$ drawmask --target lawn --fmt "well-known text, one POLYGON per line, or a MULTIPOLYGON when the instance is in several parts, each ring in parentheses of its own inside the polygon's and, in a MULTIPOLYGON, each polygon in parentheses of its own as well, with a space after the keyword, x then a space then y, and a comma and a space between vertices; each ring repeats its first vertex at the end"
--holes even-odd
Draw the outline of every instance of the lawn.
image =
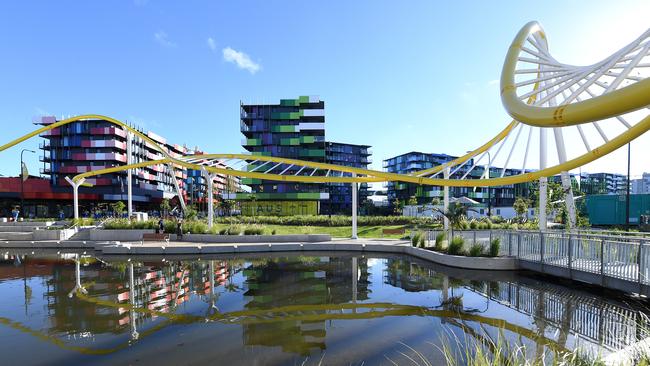
MULTIPOLYGON (((351 237, 352 233, 352 228, 348 226, 337 227, 317 226, 300 226, 278 225, 262 225, 265 229, 265 234, 270 234, 274 229, 276 234, 276 235, 291 234, 329 234, 333 237, 351 237)), ((382 235, 382 229, 398 229, 403 228, 406 230, 404 236, 408 236, 409 232, 411 229, 409 225, 390 225, 386 226, 358 226, 358 236, 362 238, 387 238, 400 239, 403 235, 382 235)), ((229 226, 225 224, 214 224, 218 231, 229 226)))

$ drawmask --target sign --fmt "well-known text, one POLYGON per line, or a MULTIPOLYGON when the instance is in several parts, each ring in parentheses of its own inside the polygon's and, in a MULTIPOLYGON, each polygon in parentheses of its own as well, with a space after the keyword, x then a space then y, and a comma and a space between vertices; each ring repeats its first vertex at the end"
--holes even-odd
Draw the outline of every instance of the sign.
POLYGON ((319 203, 318 201, 297 201, 257 201, 253 202, 247 201, 241 201, 241 211, 243 216, 280 216, 303 215, 317 215, 319 203))

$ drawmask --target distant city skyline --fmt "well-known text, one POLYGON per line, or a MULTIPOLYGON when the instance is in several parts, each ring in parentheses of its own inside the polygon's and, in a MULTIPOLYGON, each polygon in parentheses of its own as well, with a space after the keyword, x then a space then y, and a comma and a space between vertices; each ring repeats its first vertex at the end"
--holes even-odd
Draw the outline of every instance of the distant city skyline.
MULTIPOLYGON (((309 3, 288 1, 283 4, 251 1, 234 3, 200 3, 192 5, 139 1, 114 3, 5 3, 0 5, 0 37, 7 57, 0 59, 3 143, 35 129, 31 118, 42 115, 66 116, 93 113, 108 115, 162 135, 171 142, 213 153, 242 153, 239 125, 239 102, 274 103, 301 95, 318 95, 325 103, 326 139, 373 146, 373 169, 381 170, 382 160, 411 151, 459 155, 487 141, 510 121, 500 102, 498 81, 505 52, 518 29, 529 20, 539 20, 546 29, 553 54, 566 63, 591 64, 612 53, 647 29, 650 3, 642 1, 624 1, 617 5, 619 12, 613 17, 607 1, 552 2, 541 8, 519 3, 495 4, 479 2, 440 5, 422 1, 410 2, 408 6, 385 1, 309 3)), ((626 173, 627 148, 623 148, 582 168, 583 172, 626 173)), ((19 157, 21 148, 37 150, 40 139, 32 139, 3 153, 0 174, 13 177, 19 173, 19 157)), ((632 177, 650 170, 650 161, 644 159, 650 138, 648 133, 632 143, 632 177)), ((32 175, 42 166, 36 154, 24 154, 32 175)))

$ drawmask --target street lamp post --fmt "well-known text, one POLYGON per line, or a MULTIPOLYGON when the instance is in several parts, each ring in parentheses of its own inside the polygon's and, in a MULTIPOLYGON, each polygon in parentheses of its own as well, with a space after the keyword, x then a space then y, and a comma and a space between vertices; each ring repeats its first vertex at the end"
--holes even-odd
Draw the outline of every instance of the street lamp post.
POLYGON ((21 192, 20 196, 21 200, 20 209, 21 214, 25 215, 24 214, 24 180, 25 178, 23 174, 23 164, 24 166, 23 158, 23 154, 25 151, 33 153, 37 153, 33 150, 27 149, 23 149, 21 150, 20 159, 20 172, 21 192))
MULTIPOLYGON (((488 211, 487 213, 488 217, 491 217, 491 190, 492 192, 491 186, 489 186, 487 187, 488 191, 488 211)), ((488 174, 487 178, 490 179, 491 160, 491 156, 489 151, 486 151, 486 152, 488 156, 488 165, 487 174, 488 174)))

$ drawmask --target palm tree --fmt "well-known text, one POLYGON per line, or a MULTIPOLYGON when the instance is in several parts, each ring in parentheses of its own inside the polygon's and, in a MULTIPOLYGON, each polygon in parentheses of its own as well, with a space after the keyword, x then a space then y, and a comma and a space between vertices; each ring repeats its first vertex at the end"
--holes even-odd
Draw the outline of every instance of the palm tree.
POLYGON ((475 211, 472 209, 470 209, 463 205, 457 202, 449 204, 447 211, 442 210, 444 209, 434 208, 434 209, 448 219, 450 223, 451 230, 450 241, 453 237, 453 229, 460 229, 460 224, 462 220, 467 214, 468 211, 475 211))

